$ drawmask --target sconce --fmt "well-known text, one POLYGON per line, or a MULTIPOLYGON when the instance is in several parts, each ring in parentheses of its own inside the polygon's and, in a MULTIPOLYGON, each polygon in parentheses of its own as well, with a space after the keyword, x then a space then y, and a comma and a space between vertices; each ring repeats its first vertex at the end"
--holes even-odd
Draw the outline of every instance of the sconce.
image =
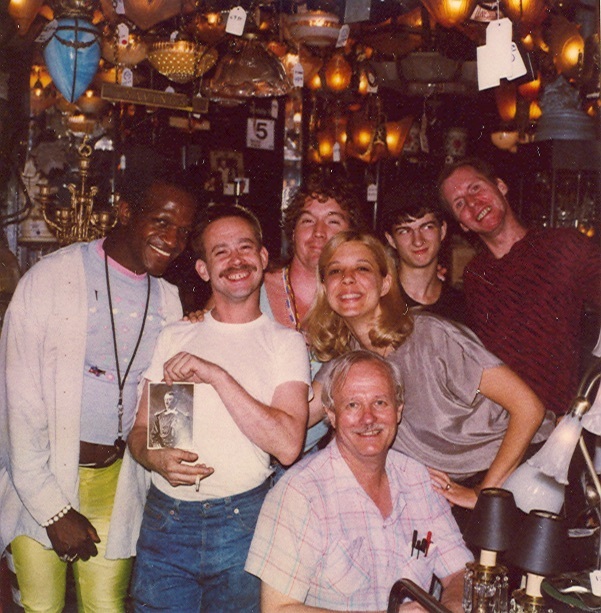
POLYGON ((88 186, 92 149, 85 139, 78 150, 79 156, 79 172, 80 182, 78 186, 72 183, 67 186, 71 196, 70 207, 60 206, 53 202, 54 196, 52 188, 46 185, 41 186, 39 199, 42 205, 43 217, 47 224, 55 233, 60 246, 64 246, 79 241, 89 241, 104 236, 117 222, 116 209, 94 211, 94 199, 99 189, 95 186, 88 186))
POLYGON ((512 536, 518 521, 518 512, 511 492, 498 488, 486 488, 481 491, 465 532, 464 539, 466 543, 480 550, 479 563, 467 563, 465 573, 463 607, 467 613, 486 611, 492 613, 503 613, 507 611, 508 595, 508 569, 503 565, 497 564, 497 553, 508 550, 512 543, 512 536))

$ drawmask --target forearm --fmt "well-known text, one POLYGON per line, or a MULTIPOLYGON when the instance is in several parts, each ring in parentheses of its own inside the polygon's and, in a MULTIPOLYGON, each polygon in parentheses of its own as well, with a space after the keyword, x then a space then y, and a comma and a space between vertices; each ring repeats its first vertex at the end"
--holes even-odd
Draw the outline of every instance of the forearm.
POLYGON ((441 603, 451 611, 454 613, 463 613, 463 602, 464 576, 464 571, 460 570, 446 578, 443 582, 443 591, 441 599, 441 603))

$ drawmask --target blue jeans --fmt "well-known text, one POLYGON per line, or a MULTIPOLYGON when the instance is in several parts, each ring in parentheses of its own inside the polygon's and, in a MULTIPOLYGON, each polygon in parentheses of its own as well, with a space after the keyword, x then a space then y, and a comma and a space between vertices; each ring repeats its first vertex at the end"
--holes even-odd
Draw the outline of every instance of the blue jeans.
POLYGON ((270 485, 269 478, 264 484, 247 492, 235 496, 198 502, 175 500, 151 485, 146 505, 137 550, 133 582, 134 611, 138 612, 155 610, 194 613, 259 612, 260 580, 243 570, 261 506, 270 485))

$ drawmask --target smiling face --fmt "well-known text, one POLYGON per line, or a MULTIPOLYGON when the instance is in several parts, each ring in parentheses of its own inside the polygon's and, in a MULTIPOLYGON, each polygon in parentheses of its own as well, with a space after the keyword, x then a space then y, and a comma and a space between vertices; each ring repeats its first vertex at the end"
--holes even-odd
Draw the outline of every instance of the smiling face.
POLYGON ((486 236, 494 236, 502 229, 509 210, 509 206, 505 197, 508 189, 505 183, 500 179, 491 181, 470 166, 463 166, 454 171, 443 183, 441 187, 441 193, 447 204, 464 231, 471 230, 478 234, 486 236))
POLYGON ((224 300, 231 303, 244 301, 259 290, 268 258, 267 250, 260 245, 251 223, 240 217, 225 217, 216 220, 207 226, 202 235, 203 250, 206 255, 204 260, 198 260, 196 265, 197 271, 203 280, 210 281, 215 301, 224 300))
POLYGON ((107 240, 110 247, 107 253, 122 265, 137 274, 147 273, 154 276, 162 276, 168 266, 183 250, 192 227, 196 210, 196 204, 192 196, 185 191, 166 183, 158 182, 153 185, 139 210, 132 210, 126 201, 119 205, 119 217, 118 240, 107 240))
POLYGON ((326 297, 329 305, 337 314, 350 323, 364 321, 371 321, 378 314, 380 298, 390 290, 391 279, 388 274, 383 275, 372 251, 364 244, 358 241, 350 241, 341 244, 334 252, 329 261, 325 264, 323 272, 323 280, 326 297))
POLYGON ((391 233, 386 232, 386 237, 391 247, 397 251, 401 264, 413 268, 424 268, 437 261, 440 248, 446 234, 446 222, 439 223, 433 213, 428 213, 421 218, 400 222, 393 225, 391 233))
POLYGON ((326 242, 337 233, 350 227, 349 216, 334 199, 330 198, 322 202, 316 199, 308 199, 296 223, 293 236, 294 250, 294 258, 307 269, 314 270, 317 266, 320 254, 326 242))
POLYGON ((332 392, 333 408, 326 411, 335 431, 336 439, 342 455, 349 462, 363 462, 367 459, 377 459, 385 462, 386 455, 395 438, 398 424, 401 418, 402 406, 397 406, 393 381, 384 366, 374 361, 361 361, 351 366, 344 380, 336 382, 332 392))

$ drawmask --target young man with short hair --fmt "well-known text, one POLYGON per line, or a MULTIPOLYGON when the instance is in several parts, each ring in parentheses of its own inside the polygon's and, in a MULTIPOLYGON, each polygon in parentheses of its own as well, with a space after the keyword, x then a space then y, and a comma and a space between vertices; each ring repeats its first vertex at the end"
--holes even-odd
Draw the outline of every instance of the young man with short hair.
POLYGON ((413 188, 401 196, 401 202, 392 207, 385 215, 383 227, 386 239, 398 257, 398 277, 405 302, 411 308, 415 307, 430 311, 461 323, 465 322, 465 303, 462 292, 439 278, 438 273, 440 249, 447 233, 447 225, 442 211, 436 200, 435 193, 423 188, 413 188))

